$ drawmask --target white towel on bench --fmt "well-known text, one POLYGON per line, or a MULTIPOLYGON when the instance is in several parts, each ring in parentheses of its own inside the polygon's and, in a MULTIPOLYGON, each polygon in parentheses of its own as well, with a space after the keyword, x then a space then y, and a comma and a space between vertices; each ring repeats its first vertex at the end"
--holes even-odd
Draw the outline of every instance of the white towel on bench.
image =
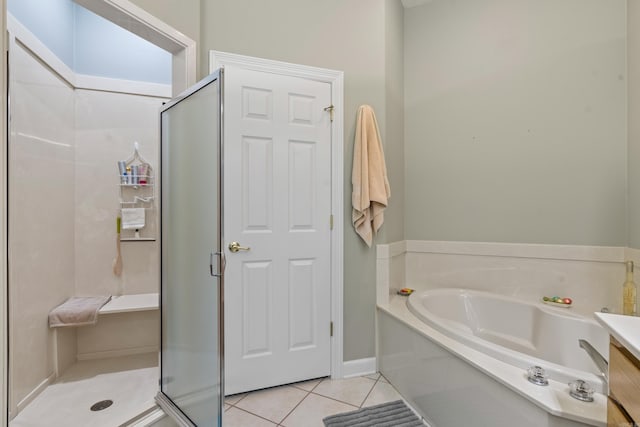
POLYGON ((94 297, 71 297, 62 304, 54 308, 49 314, 49 328, 59 327, 93 325, 97 323, 98 312, 102 306, 109 302, 112 296, 98 296, 94 297))

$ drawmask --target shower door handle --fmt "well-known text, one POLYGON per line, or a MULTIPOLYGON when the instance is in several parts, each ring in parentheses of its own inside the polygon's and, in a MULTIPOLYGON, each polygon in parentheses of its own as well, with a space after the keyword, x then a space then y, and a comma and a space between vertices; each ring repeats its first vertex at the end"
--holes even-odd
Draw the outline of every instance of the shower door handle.
POLYGON ((211 252, 210 255, 210 276, 217 277, 221 278, 223 276, 226 265, 225 257, 223 252, 211 252), (217 273, 214 268, 214 258, 215 256, 219 257, 219 261, 217 264, 220 268, 217 273))

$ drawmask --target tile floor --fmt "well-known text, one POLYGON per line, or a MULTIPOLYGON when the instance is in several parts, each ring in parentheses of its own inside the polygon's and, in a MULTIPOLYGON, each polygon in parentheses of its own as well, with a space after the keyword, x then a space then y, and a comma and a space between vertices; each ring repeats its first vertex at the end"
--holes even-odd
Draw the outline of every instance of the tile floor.
MULTIPOLYGON (((156 355, 140 355, 131 357, 111 359, 107 361, 89 361, 79 362, 39 396, 10 423, 10 427, 43 427, 48 426, 91 427, 111 427, 122 424, 141 412, 154 406, 153 398, 156 394, 158 372, 156 355), (105 398, 113 398, 113 406, 99 413, 87 410, 92 403, 105 398)), ((225 397, 224 427, 324 427, 322 420, 326 416, 401 399, 398 393, 384 377, 377 374, 339 380, 324 378, 225 397)))
POLYGON ((224 427, 271 427, 275 426, 294 427, 324 427, 322 420, 326 416, 401 399, 398 393, 384 377, 377 373, 370 375, 339 380, 333 380, 329 378, 319 379, 225 397, 224 427))

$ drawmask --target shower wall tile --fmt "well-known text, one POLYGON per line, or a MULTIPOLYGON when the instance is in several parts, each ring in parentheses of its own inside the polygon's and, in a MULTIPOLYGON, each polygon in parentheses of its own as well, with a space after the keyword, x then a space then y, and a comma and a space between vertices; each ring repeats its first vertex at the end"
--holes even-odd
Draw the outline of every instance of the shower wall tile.
MULTIPOLYGON (((59 331, 56 350, 56 332, 48 328, 47 317, 50 310, 73 295, 103 295, 159 292, 159 241, 122 243, 123 273, 120 278, 113 275, 112 264, 116 254, 116 217, 120 213, 117 160, 125 160, 133 153, 133 141, 140 142, 140 152, 157 174, 159 138, 159 106, 166 99, 88 90, 75 90, 17 42, 11 49, 11 134, 9 146, 9 240, 10 326, 10 409, 12 417, 38 393, 41 387, 75 362, 77 353, 107 351, 106 347, 92 346, 93 339, 82 329, 59 331)), ((151 325, 145 333, 124 335, 111 325, 121 317, 109 319, 100 331, 102 344, 113 342, 117 350, 127 347, 157 347, 157 343, 147 343, 139 337, 156 336, 159 324, 157 320, 142 323, 151 325)), ((147 216, 147 233, 157 236, 158 217, 157 209, 147 216)))
POLYGON ((49 311, 74 293, 74 96, 72 88, 19 44, 14 44, 11 51, 11 111, 9 154, 9 262, 10 302, 10 407, 13 413, 17 404, 43 382, 54 375, 54 332, 48 328, 47 319, 49 311))
MULTIPOLYGON (((476 242, 418 241, 406 241, 406 252, 387 259, 378 259, 386 265, 377 265, 383 271, 391 271, 387 280, 378 282, 378 287, 388 287, 393 294, 393 286, 414 288, 418 291, 439 288, 464 288, 491 292, 514 297, 537 303, 544 296, 567 296, 573 299, 572 312, 589 316, 606 306, 611 312, 619 312, 621 308, 621 285, 624 280, 625 247, 612 247, 569 245, 541 245, 476 242), (404 274, 398 271, 400 262, 404 262, 404 274)), ((627 250, 627 256, 633 259, 634 252, 627 250)), ((377 304, 384 304, 386 299, 379 299, 377 304)), ((386 289, 379 289, 379 295, 383 295, 386 289)))
MULTIPOLYGON (((147 242, 122 242, 123 273, 120 278, 112 273, 112 264, 116 254, 116 218, 120 212, 119 196, 118 161, 128 159, 133 153, 133 141, 139 142, 141 156, 152 165, 157 179, 159 152, 159 108, 166 99, 142 96, 78 89, 76 93, 76 145, 75 194, 76 198, 75 227, 76 294, 81 295, 108 295, 159 292, 159 241, 147 242)), ((154 210, 147 211, 145 234, 158 237, 158 204, 156 199, 154 210)), ((157 197, 158 189, 156 185, 155 190, 157 197)))
POLYGON ((400 241, 388 244, 380 244, 376 245, 376 262, 377 280, 376 284, 377 294, 377 304, 383 306, 388 304, 391 295, 395 295, 405 285, 405 265, 406 241, 400 241))

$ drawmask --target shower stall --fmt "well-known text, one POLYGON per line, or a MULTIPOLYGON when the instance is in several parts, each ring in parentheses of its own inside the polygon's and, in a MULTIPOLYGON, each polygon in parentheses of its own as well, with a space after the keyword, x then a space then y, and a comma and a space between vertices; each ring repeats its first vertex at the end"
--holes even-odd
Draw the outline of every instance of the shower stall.
POLYGON ((118 426, 157 408, 153 399, 158 389, 160 332, 159 289, 160 285, 159 194, 159 110, 172 94, 172 54, 134 35, 69 0, 45 2, 22 0, 8 2, 9 63, 8 196, 8 372, 7 417, 10 427, 64 425, 118 426), (111 296, 111 302, 99 309, 95 325, 49 327, 48 314, 71 297, 111 296), (139 154, 152 167, 156 179, 142 185, 122 184, 117 161, 128 159, 134 152, 134 142, 139 141, 139 154), (120 238, 115 221, 131 194, 144 198, 145 227, 120 238), (117 274, 113 264, 117 252, 116 243, 121 246, 122 271, 117 274), (122 56, 134 51, 140 58, 121 62, 122 56), (38 25, 46 15, 47 25, 38 25), (101 67, 106 60, 113 68, 101 67))

